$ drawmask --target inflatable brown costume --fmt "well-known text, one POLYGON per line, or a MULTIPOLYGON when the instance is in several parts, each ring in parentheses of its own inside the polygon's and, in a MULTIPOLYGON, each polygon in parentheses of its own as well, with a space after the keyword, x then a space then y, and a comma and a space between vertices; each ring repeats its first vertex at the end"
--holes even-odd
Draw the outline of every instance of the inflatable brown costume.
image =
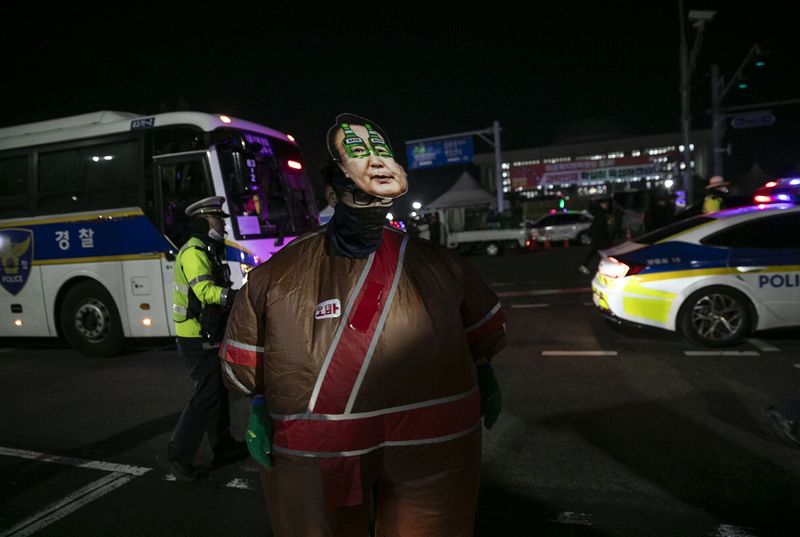
POLYGON ((248 434, 252 455, 262 463, 261 477, 273 530, 276 536, 368 535, 372 501, 377 536, 472 536, 478 492, 482 410, 489 428, 500 412, 500 393, 488 360, 505 345, 505 318, 495 293, 469 264, 442 248, 382 225, 393 199, 408 190, 405 172, 394 159, 388 140, 376 123, 357 116, 342 114, 328 133, 328 146, 331 157, 325 195, 336 211, 328 225, 298 238, 249 274, 248 281, 236 298, 221 353, 224 379, 229 388, 254 397, 248 434))

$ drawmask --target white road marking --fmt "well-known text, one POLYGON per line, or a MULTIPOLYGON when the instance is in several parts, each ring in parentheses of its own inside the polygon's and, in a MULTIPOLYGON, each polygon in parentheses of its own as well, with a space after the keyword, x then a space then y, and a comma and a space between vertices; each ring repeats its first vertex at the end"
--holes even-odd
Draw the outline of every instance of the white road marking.
POLYGON ((0 348, 0 354, 9 352, 16 349, 12 348, 0 348))
POLYGON ((558 515, 555 521, 559 523, 566 524, 590 526, 592 525, 592 514, 588 513, 581 513, 566 511, 558 514, 558 515))
POLYGON ((754 528, 750 528, 735 526, 733 525, 721 524, 714 533, 708 534, 709 537, 756 537, 755 533, 750 533, 754 528))
POLYGON ((534 303, 536 304, 512 304, 511 307, 512 309, 517 308, 538 308, 547 307, 550 305, 548 304, 534 303))
POLYGON ((520 291, 507 291, 495 293, 500 297, 531 296, 537 296, 557 294, 586 293, 591 293, 591 287, 583 287, 581 288, 544 289, 520 291))
POLYGON ((596 351, 598 350, 580 351, 554 350, 556 351, 542 351, 542 356, 616 356, 618 355, 617 351, 596 351))
POLYGON ((766 352, 775 352, 780 351, 780 349, 762 340, 754 338, 750 338, 746 340, 761 351, 766 352))
POLYGON ((20 458, 34 460, 41 462, 60 464, 96 470, 126 474, 133 476, 141 476, 151 470, 151 468, 133 466, 121 464, 90 460, 61 456, 51 455, 33 451, 8 448, 0 446, 0 455, 20 458))
POLYGON ((515 283, 511 282, 492 282, 491 285, 494 286, 508 286, 515 285, 515 283))
POLYGON ((800 363, 795 363, 794 366, 795 368, 800 369, 800 363))
POLYGON ((248 480, 239 478, 235 478, 225 485, 225 486, 229 488, 233 488, 249 490, 255 490, 250 484, 248 480))
POLYGON ((56 502, 51 504, 15 526, 2 533, 0 537, 23 537, 31 535, 57 521, 85 505, 99 498, 132 480, 135 476, 119 472, 113 472, 96 481, 89 484, 56 502))
POLYGON ((700 351, 686 350, 684 352, 685 356, 758 356, 761 354, 757 351, 731 351, 733 350, 725 351, 700 351))

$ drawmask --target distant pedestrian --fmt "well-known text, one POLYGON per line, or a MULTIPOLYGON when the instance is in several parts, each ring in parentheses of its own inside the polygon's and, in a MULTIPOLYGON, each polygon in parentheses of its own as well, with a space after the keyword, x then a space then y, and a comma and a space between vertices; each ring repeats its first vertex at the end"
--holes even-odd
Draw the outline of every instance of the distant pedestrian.
POLYGON ((441 245, 441 223, 438 216, 438 212, 433 212, 430 217, 429 228, 429 236, 432 243, 437 245, 441 245))
POLYGON ((708 185, 706 187, 707 194, 704 199, 703 206, 703 213, 709 213, 719 211, 726 208, 726 198, 729 191, 728 187, 730 183, 724 180, 723 176, 715 175, 709 179, 708 185))
POLYGON ((800 423, 800 387, 794 391, 785 399, 765 409, 765 413, 769 419, 774 430, 783 441, 796 448, 800 448, 800 428, 797 423, 800 423))
POLYGON ((647 225, 646 224, 647 231, 649 231, 663 227, 671 223, 674 217, 674 208, 670 199, 665 195, 659 195, 656 199, 655 205, 648 211, 646 219, 647 225))
POLYGON ((578 269, 582 274, 590 274, 589 265, 599 250, 607 248, 611 246, 611 236, 609 226, 609 201, 606 199, 601 199, 595 205, 591 211, 593 218, 591 225, 587 232, 592 242, 588 253, 583 263, 578 269))

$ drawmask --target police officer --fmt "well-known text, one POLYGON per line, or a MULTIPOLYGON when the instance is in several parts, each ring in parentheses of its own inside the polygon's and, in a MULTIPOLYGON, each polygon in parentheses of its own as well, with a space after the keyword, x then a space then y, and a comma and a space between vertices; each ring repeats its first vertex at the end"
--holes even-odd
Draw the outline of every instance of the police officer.
POLYGON ((232 305, 236 292, 231 286, 229 269, 224 257, 224 218, 230 216, 221 209, 226 198, 218 196, 203 199, 188 206, 185 211, 190 218, 191 237, 182 247, 176 259, 173 292, 173 320, 176 324, 177 348, 194 382, 194 392, 184 409, 165 452, 156 456, 162 467, 184 481, 192 481, 202 476, 202 471, 192 464, 205 433, 214 452, 213 466, 219 466, 246 456, 247 450, 243 443, 235 441, 230 433, 228 393, 222 382, 219 362, 216 356, 220 335, 224 332, 227 309, 232 305))
POLYGON ((709 183, 706 187, 707 193, 703 203, 703 213, 709 213, 719 211, 726 207, 725 199, 729 191, 729 187, 730 183, 724 180, 723 176, 715 175, 709 179, 709 183))

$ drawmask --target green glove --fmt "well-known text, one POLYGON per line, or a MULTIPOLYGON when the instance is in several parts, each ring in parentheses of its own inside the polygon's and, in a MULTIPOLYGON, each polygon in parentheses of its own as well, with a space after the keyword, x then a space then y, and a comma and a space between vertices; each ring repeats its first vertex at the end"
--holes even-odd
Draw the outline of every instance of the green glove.
POLYGON ((269 457, 272 446, 273 424, 271 419, 268 414, 264 396, 260 395, 253 398, 251 404, 251 412, 246 433, 245 434, 248 450, 253 458, 260 464, 266 468, 271 467, 271 461, 269 457))
POLYGON ((501 392, 491 365, 487 364, 477 365, 478 384, 481 398, 481 416, 484 417, 484 424, 487 429, 491 429, 499 416, 502 406, 502 399, 501 392))

